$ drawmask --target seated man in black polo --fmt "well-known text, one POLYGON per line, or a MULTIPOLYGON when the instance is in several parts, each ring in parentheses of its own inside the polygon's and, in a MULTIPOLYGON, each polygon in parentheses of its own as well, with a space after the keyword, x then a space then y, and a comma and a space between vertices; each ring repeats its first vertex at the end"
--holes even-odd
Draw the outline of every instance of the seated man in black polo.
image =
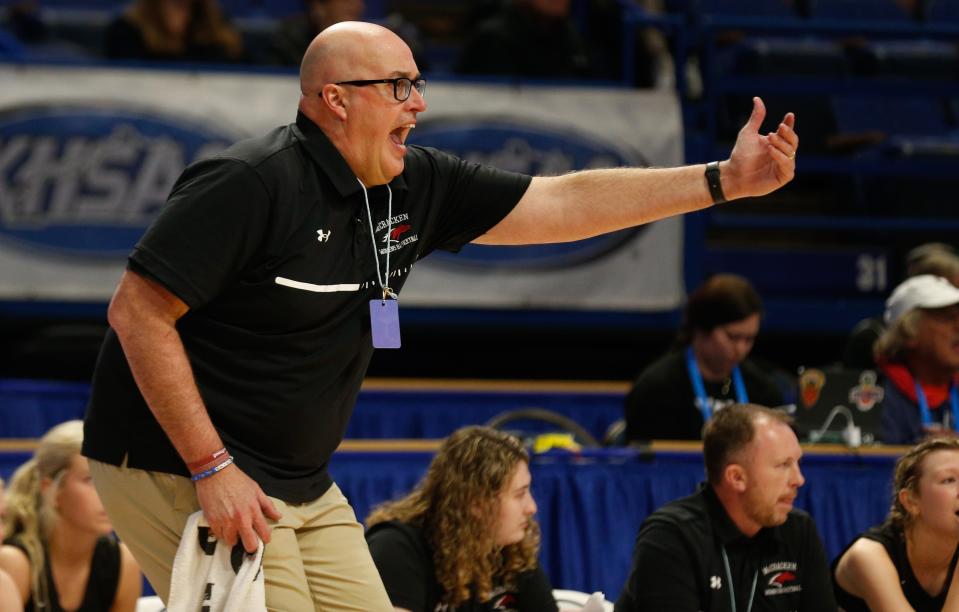
POLYGON ((708 481, 696 494, 670 503, 651 514, 640 528, 630 575, 615 608, 617 612, 701 612, 772 611, 824 612, 837 610, 831 589, 826 559, 815 523, 805 512, 793 509, 793 502, 804 481, 799 466, 802 451, 785 415, 760 406, 737 404, 718 412, 707 425, 704 437, 704 456, 708 481))

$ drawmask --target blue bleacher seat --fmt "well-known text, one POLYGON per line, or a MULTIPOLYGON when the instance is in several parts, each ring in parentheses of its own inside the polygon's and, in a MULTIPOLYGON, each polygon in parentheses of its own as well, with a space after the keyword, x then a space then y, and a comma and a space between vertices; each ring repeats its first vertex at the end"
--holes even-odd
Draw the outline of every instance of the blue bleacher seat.
POLYGON ((754 0, 700 0, 699 10, 704 14, 723 16, 734 16, 792 18, 798 17, 795 0, 766 0, 758 2, 754 0))
POLYGON ((834 96, 833 103, 838 129, 845 132, 862 132, 879 130, 891 135, 934 136, 949 133, 945 104, 941 99, 924 96, 890 96, 881 98, 869 95, 834 96))
POLYGON ((17 59, 22 57, 24 53, 24 47, 14 36, 2 28, 0 28, 0 58, 11 59, 17 59))
POLYGON ((262 18, 269 19, 281 19, 304 10, 304 3, 300 0, 219 0, 221 7, 231 18, 238 19, 262 18))
POLYGON ((868 76, 950 81, 959 77, 959 51, 954 42, 931 40, 890 40, 890 41, 873 41, 863 48, 856 63, 856 72, 868 76))
POLYGON ((955 0, 926 0, 925 13, 926 22, 931 25, 941 24, 946 25, 959 25, 959 3, 955 0))
POLYGON ((832 41, 812 37, 798 38, 763 37, 746 39, 736 48, 733 69, 736 74, 775 76, 799 76, 840 77, 847 76, 851 71, 850 63, 844 50, 837 44, 832 41))
POLYGON ((907 8, 899 0, 813 0, 812 9, 813 18, 821 19, 852 20, 910 22, 916 20, 917 14, 907 8))

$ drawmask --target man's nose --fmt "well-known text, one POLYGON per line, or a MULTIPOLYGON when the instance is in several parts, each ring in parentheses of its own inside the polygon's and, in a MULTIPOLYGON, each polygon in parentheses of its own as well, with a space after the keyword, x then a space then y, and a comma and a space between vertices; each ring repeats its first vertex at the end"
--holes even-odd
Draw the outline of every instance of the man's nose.
POLYGON ((427 104, 424 95, 419 92, 414 86, 408 99, 409 109, 415 112, 424 112, 427 108, 427 104))
POLYGON ((795 467, 793 481, 795 484, 796 488, 800 488, 804 485, 805 479, 798 464, 795 467))

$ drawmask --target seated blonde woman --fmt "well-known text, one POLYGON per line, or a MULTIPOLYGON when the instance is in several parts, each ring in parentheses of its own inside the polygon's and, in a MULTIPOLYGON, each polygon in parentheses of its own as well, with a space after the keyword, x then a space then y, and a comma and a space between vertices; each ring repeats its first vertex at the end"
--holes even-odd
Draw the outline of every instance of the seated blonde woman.
MULTIPOLYGON (((17 587, 10 575, 0 569, 0 612, 22 612, 23 607, 17 587)), ((4 481, 0 477, 0 541, 2 541, 3 534, 2 521, 5 509, 4 486, 4 481)))
POLYGON ((455 612, 498 610, 521 612, 555 612, 557 608, 550 583, 538 563, 539 529, 535 520, 536 504, 531 495, 528 453, 518 439, 495 429, 473 426, 460 429, 447 438, 433 460, 424 479, 407 497, 378 506, 367 519, 367 541, 394 608, 411 612, 432 612, 439 609, 455 612))
POLYGON ((33 458, 16 470, 11 481, 4 520, 5 541, 0 551, 0 568, 11 575, 27 611, 133 612, 141 590, 141 576, 138 565, 127 548, 112 537, 112 527, 92 483, 86 458, 80 455, 83 432, 82 422, 77 420, 57 425, 41 438, 33 458))
POLYGON ((894 475, 892 508, 886 522, 863 533, 839 556, 833 567, 834 588, 840 608, 848 612, 880 611, 959 612, 959 587, 955 570, 959 545, 959 440, 951 436, 929 439, 919 444, 897 461, 894 475))

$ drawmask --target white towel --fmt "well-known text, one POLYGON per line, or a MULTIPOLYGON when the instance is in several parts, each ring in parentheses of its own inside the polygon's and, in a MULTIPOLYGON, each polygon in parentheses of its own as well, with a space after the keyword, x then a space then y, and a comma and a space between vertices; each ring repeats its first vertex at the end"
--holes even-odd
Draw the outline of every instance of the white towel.
POLYGON ((167 612, 266 612, 262 558, 264 546, 260 540, 255 554, 246 554, 240 542, 232 549, 224 543, 218 542, 210 533, 201 510, 189 516, 175 559, 172 572, 170 593, 167 612))

